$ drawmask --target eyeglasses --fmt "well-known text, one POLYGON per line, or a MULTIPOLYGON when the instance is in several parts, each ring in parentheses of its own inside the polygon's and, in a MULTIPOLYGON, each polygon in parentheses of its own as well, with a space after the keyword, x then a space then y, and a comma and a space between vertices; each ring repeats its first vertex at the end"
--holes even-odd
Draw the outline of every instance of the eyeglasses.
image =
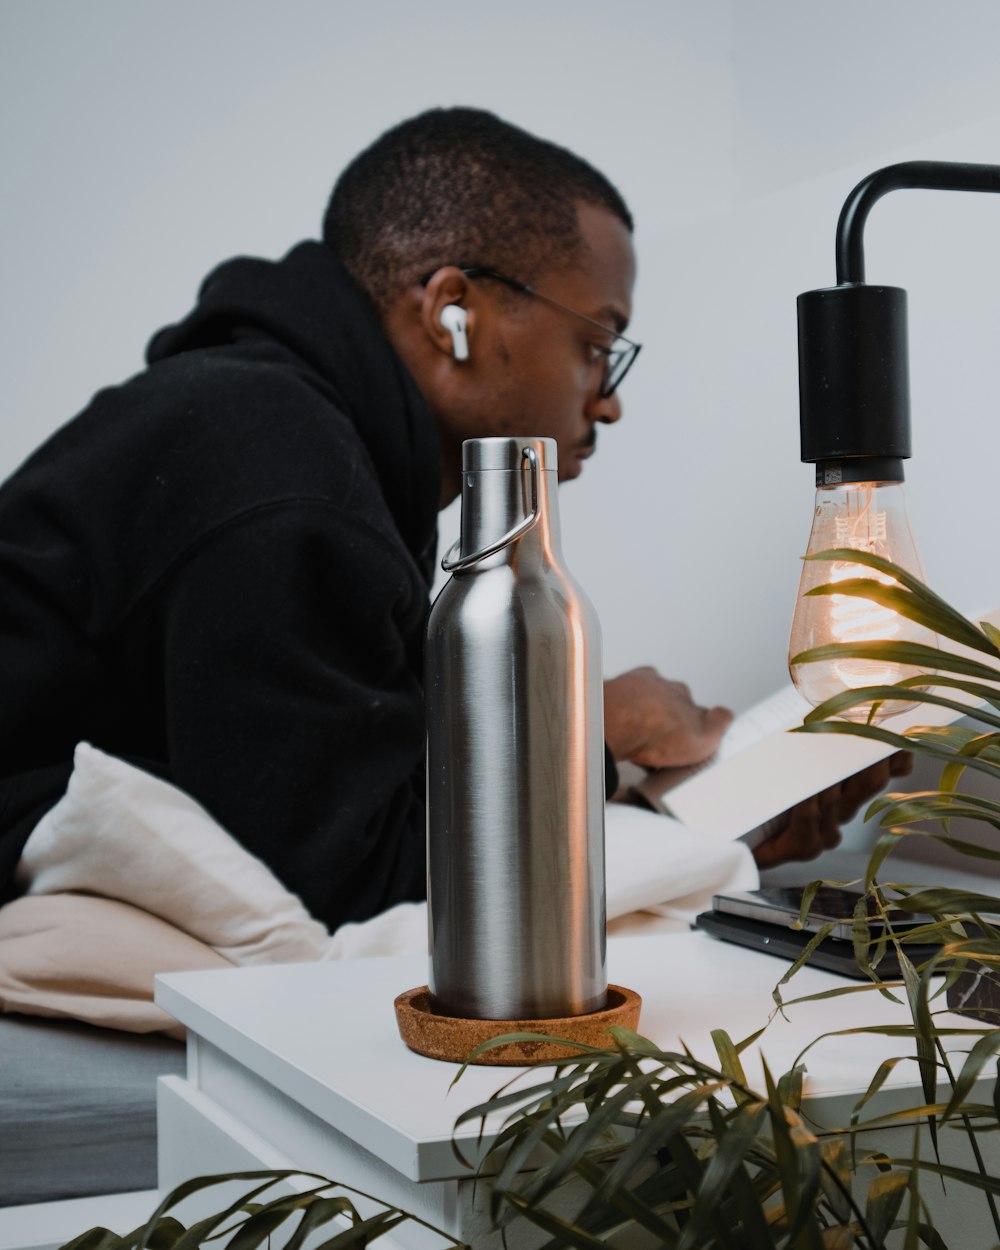
MULTIPOLYGON (((596 359, 603 363, 603 377, 599 392, 600 398, 607 398, 614 394, 634 362, 641 348, 641 344, 633 342, 613 329, 538 291, 533 287, 487 267, 462 267, 462 272, 471 279, 486 278, 499 282, 518 292, 540 300, 582 321, 611 337, 611 342, 606 346, 594 343, 589 346, 596 359)), ((433 275, 429 274, 420 281, 425 285, 433 275)))

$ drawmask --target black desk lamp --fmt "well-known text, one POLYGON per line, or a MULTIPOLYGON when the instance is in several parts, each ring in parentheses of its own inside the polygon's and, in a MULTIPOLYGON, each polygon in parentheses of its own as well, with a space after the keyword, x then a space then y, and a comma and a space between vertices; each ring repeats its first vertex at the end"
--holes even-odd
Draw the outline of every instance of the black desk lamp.
MULTIPOLYGON (((816 465, 816 504, 807 553, 848 547, 881 555, 922 579, 924 574, 907 516, 903 491, 903 460, 910 456, 910 432, 906 290, 865 284, 863 231, 871 206, 888 191, 905 188, 1000 192, 1000 165, 915 161, 893 165, 872 173, 853 189, 841 210, 836 237, 837 286, 799 294, 798 317, 801 459, 816 465)), ((806 595, 810 588, 851 578, 877 576, 888 583, 893 579, 845 559, 804 562, 790 638, 790 655, 827 643, 883 640, 935 643, 929 631, 873 601, 839 594, 806 595)), ((879 660, 838 659, 791 666, 792 680, 801 694, 814 705, 846 689, 893 684, 917 670, 879 660)), ((864 705, 842 715, 867 720, 868 709, 864 705)), ((881 710, 885 716, 906 706, 885 704, 881 710)))

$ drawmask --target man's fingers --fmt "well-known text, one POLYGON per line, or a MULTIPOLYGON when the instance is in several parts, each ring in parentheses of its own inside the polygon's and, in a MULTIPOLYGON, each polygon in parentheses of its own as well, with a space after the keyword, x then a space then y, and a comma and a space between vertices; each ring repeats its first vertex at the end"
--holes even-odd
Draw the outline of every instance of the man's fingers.
POLYGON ((913 771, 914 759, 913 753, 909 751, 900 751, 889 758, 889 764, 890 776, 897 777, 909 775, 913 771))
POLYGON ((836 786, 820 794, 820 818, 817 834, 819 847, 815 854, 837 847, 842 839, 840 810, 842 799, 840 787, 836 786))
POLYGON ((882 761, 845 780, 840 787, 839 819, 844 822, 851 821, 867 803, 872 798, 883 789, 888 782, 890 775, 888 761, 882 761))
POLYGON ((753 854, 759 869, 765 869, 793 861, 807 861, 815 858, 823 852, 839 845, 841 838, 839 815, 839 787, 833 787, 798 804, 789 813, 788 821, 783 829, 754 848, 753 854))
POLYGON ((734 718, 734 714, 729 708, 722 706, 703 709, 703 716, 704 730, 707 735, 713 737, 717 740, 730 726, 734 718))
MULTIPOLYGON (((690 722, 686 747, 681 748, 689 758, 684 759, 683 763, 698 763, 714 755, 720 740, 733 721, 733 713, 725 707, 702 708, 692 704, 690 708, 689 717, 690 722)), ((676 758, 677 750, 677 737, 676 733, 663 739, 662 746, 676 758)))
POLYGON ((695 703, 685 683, 665 679, 650 666, 632 670, 605 682, 605 738, 616 760, 628 760, 650 769, 697 764, 713 755, 721 736, 732 720, 732 713, 725 707, 704 708, 695 703))
POLYGON ((754 858, 761 869, 773 867, 786 862, 808 860, 839 845, 842 839, 841 826, 853 818, 877 794, 885 788, 891 778, 906 775, 913 766, 912 753, 901 752, 871 766, 795 806, 788 815, 788 821, 783 829, 754 848, 754 858))

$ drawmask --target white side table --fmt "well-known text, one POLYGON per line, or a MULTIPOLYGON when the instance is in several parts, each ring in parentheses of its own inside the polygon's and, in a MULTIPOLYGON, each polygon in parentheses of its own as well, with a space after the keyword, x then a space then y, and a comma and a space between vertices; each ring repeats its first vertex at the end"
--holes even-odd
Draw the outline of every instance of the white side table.
MULTIPOLYGON (((161 1078, 159 1106, 160 1185, 164 1191, 195 1175, 258 1168, 301 1168, 358 1187, 479 1248, 501 1243, 487 1226, 485 1185, 476 1187, 453 1153, 454 1121, 463 1110, 490 1097, 515 1069, 472 1067, 449 1089, 458 1067, 409 1052, 398 1036, 393 1007, 395 995, 427 981, 424 958, 397 958, 169 974, 157 978, 157 1002, 189 1029, 187 1079, 161 1078)), ((737 1042, 760 1027, 769 1016, 772 989, 787 967, 782 961, 696 933, 612 940, 609 944, 609 979, 639 992, 644 1000, 640 1032, 667 1048, 683 1040, 699 1058, 716 1064, 710 1030, 724 1027, 737 1042)), ((820 1034, 866 1025, 908 1022, 908 1011, 871 992, 788 1007, 788 1019, 776 1018, 745 1062, 748 1080, 763 1089, 759 1051, 776 1077, 788 1069, 805 1046, 820 1034)), ((884 1058, 909 1052, 907 1042, 876 1035, 826 1038, 808 1053, 808 1114, 820 1124, 841 1125, 884 1058)), ((971 1222, 966 1239, 949 1243, 968 1248, 992 1243, 981 1212, 956 1185, 944 1196, 927 1188, 937 1215, 955 1236, 957 1220, 971 1222)), ((922 1102, 915 1063, 898 1063, 867 1115, 922 1102)), ((785 991, 789 999, 847 983, 832 974, 804 968, 785 991)), ((392 1233, 393 1244, 415 1248, 443 1244, 419 1225, 405 1224, 392 1233)), ((880 1131, 877 1148, 908 1155, 913 1131, 909 1128, 880 1131)), ((474 1155, 477 1125, 466 1125, 460 1137, 468 1155, 474 1155)), ((512 1245, 534 1244, 530 1234, 512 1245)))

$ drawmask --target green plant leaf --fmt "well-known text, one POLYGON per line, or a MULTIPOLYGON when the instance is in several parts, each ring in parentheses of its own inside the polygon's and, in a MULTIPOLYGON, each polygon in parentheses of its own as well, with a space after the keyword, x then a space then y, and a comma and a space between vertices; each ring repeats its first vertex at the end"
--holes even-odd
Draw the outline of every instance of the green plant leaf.
MULTIPOLYGON (((202 1219, 188 1227, 175 1243, 175 1250, 196 1250, 219 1229, 242 1210, 260 1194, 272 1187, 282 1175, 278 1173, 260 1173, 256 1176, 266 1178, 243 1196, 220 1211, 202 1219)), ((210 1177, 188 1182, 178 1187, 168 1198, 170 1205, 176 1205, 180 1199, 177 1195, 195 1191, 207 1184, 220 1184, 220 1177, 210 1177)), ((227 1178, 232 1180, 253 1179, 254 1173, 236 1173, 227 1178)), ((148 1245, 148 1238, 144 1238, 139 1245, 139 1250, 144 1250, 148 1245)), ((154 1226, 164 1205, 160 1208, 148 1227, 154 1226)), ((284 1173, 286 1177, 296 1173, 284 1173)))
POLYGON ((653 1157, 660 1148, 683 1132, 701 1112, 709 1095, 724 1086, 719 1082, 712 1085, 699 1085, 667 1105, 662 1105, 655 1117, 651 1117, 644 1122, 633 1139, 626 1145, 613 1169, 609 1172, 600 1192, 605 1197, 623 1183, 631 1172, 646 1158, 653 1157))
MULTIPOLYGON (((653 1243, 671 1248, 677 1245, 679 1236, 674 1218, 676 1210, 686 1210, 690 1204, 687 1198, 680 1198, 674 1203, 665 1200, 661 1191, 651 1189, 648 1177, 644 1183, 636 1184, 633 1177, 628 1186, 615 1190, 606 1202, 592 1199, 586 1208, 574 1215, 574 1223, 589 1234, 602 1237, 606 1243, 623 1230, 631 1231, 634 1235, 637 1229, 644 1230, 657 1240, 653 1243)), ((599 1177, 591 1174, 585 1164, 577 1169, 578 1175, 584 1174, 592 1186, 598 1184, 599 1177)))
POLYGON ((909 1180, 909 1171, 892 1170, 888 1172, 883 1172, 876 1176, 869 1186, 866 1204, 866 1219, 876 1240, 876 1244, 881 1244, 891 1229, 899 1211, 909 1180))
MULTIPOLYGON (((898 846, 904 835, 902 831, 890 829, 880 835, 870 854, 865 874, 864 887, 866 892, 871 889, 879 872, 887 859, 898 846)), ((871 806, 865 814, 866 819, 870 818, 871 806)))
POLYGON ((939 1162, 917 1158, 892 1159, 894 1165, 909 1168, 917 1167, 923 1170, 945 1178, 954 1180, 970 1188, 1000 1196, 1000 1177, 984 1175, 972 1170, 939 1162))
POLYGON ((1000 630, 988 621, 984 620, 979 622, 980 627, 1000 653, 1000 630))
MULTIPOLYGON (((505 1085, 486 1102, 473 1106, 460 1114, 457 1121, 459 1126, 473 1120, 481 1120, 503 1108, 519 1104, 529 1105, 534 1101, 540 1104, 559 1097, 576 1086, 581 1077, 581 1072, 588 1069, 589 1064, 574 1064, 557 1067, 555 1076, 530 1086, 524 1085, 524 1072, 516 1072, 505 1085)), ((449 1088, 453 1088, 459 1077, 455 1077, 449 1088)))
POLYGON ((385 1210, 355 1223, 331 1238, 316 1245, 313 1250, 352 1250, 365 1247, 372 1241, 391 1231, 407 1218, 404 1214, 394 1210, 385 1210))
POLYGON ((848 1197, 851 1185, 851 1164, 847 1149, 847 1144, 843 1136, 836 1136, 822 1141, 820 1147, 824 1165, 821 1181, 831 1211, 842 1224, 846 1225, 851 1216, 851 1205, 848 1197))
MULTIPOLYGON (((930 741, 916 737, 916 727, 905 736, 885 729, 879 726, 841 721, 823 721, 804 724, 790 731, 796 733, 826 733, 864 737, 893 746, 896 750, 910 751, 948 762, 953 760, 954 754, 930 741)), ((984 759, 970 758, 966 766, 996 778, 997 766, 984 759)))
POLYGON ((536 1042, 567 1047, 578 1051, 583 1055, 603 1053, 598 1048, 576 1040, 562 1038, 534 1031, 513 1031, 491 1038, 475 1046, 466 1057, 462 1068, 453 1080, 457 1081, 467 1066, 474 1063, 478 1058, 492 1050, 508 1045, 527 1042, 536 1042))
POLYGON ((749 1149, 758 1136, 767 1116, 767 1107, 758 1102, 749 1106, 743 1105, 717 1136, 717 1147, 709 1162, 698 1190, 696 1204, 681 1239, 680 1250, 688 1250, 697 1245, 704 1232, 710 1227, 719 1206, 729 1191, 735 1173, 743 1167, 749 1149))
POLYGON ((59 1250, 117 1250, 127 1243, 126 1239, 103 1227, 94 1227, 82 1233, 63 1245, 59 1250))
POLYGON ((712 1030, 711 1036, 719 1059, 721 1071, 734 1082, 733 1091, 738 1104, 751 1100, 752 1096, 746 1089, 747 1081, 737 1049, 728 1033, 724 1029, 712 1030))
POLYGON ((455 1238, 433 1227, 417 1216, 390 1205, 361 1190, 314 1173, 293 1169, 224 1173, 194 1178, 170 1190, 145 1225, 117 1241, 118 1250, 139 1250, 147 1246, 157 1250, 175 1250, 229 1237, 226 1249, 244 1250, 267 1239, 266 1228, 277 1229, 286 1220, 305 1212, 286 1244, 286 1250, 299 1250, 306 1236, 330 1220, 346 1214, 355 1223, 325 1242, 311 1241, 312 1250, 344 1250, 368 1244, 404 1221, 412 1221, 432 1231, 461 1250, 465 1250, 455 1238), (195 1193, 241 1180, 260 1181, 233 1203, 185 1228, 177 1220, 163 1213, 195 1193), (279 1182, 294 1178, 316 1182, 312 1188, 281 1195, 266 1202, 256 1202, 257 1197, 279 1182), (383 1210, 363 1220, 351 1201, 340 1195, 330 1196, 326 1191, 340 1189, 378 1203, 383 1210), (228 1223, 242 1213, 246 1218, 228 1223))
MULTIPOLYGON (((946 793, 933 799, 901 800, 884 808, 880 823, 887 825, 915 824, 922 821, 937 820, 944 822, 965 818, 982 821, 1000 829, 1000 812, 994 810, 996 806, 974 800, 967 803, 954 802, 946 793)), ((1000 860, 1000 851, 993 851, 989 848, 955 838, 926 831, 916 830, 917 836, 925 835, 957 850, 962 845, 966 854, 989 860, 1000 860)), ((869 809, 869 820, 876 813, 869 809)))
POLYGON ((772 998, 780 1011, 784 1005, 781 990, 806 963, 819 944, 830 934, 837 925, 837 921, 831 921, 820 928, 817 932, 812 935, 800 953, 777 983, 772 992, 772 998))
POLYGON ((951 689, 965 694, 975 702, 966 703, 959 701, 965 709, 964 715, 969 719, 980 720, 986 715, 985 708, 990 707, 1000 711, 1000 691, 997 687, 936 671, 932 676, 923 675, 903 679, 896 684, 900 689, 896 697, 901 698, 906 697, 911 701, 920 702, 922 691, 926 689, 951 689))
POLYGON ((918 1226, 918 1235, 921 1242, 931 1250, 949 1250, 948 1246, 934 1227, 928 1223, 921 1222, 918 1226))
MULTIPOLYGON (((912 574, 893 562, 872 553, 848 548, 834 548, 825 551, 813 553, 804 557, 808 561, 847 562, 872 568, 890 576, 911 594, 912 610, 922 611, 928 618, 942 621, 947 628, 935 628, 934 632, 953 637, 952 630, 961 633, 970 629, 974 640, 966 644, 1000 656, 1000 648, 987 630, 984 639, 967 618, 912 574)), ((884 589, 898 589, 876 581, 875 586, 884 589)), ((862 597, 873 598, 873 594, 865 593, 862 597)))
POLYGON ((985 817, 1000 817, 1000 803, 980 795, 949 790, 928 790, 905 793, 895 792, 879 795, 871 804, 868 810, 870 818, 886 812, 892 813, 888 819, 897 819, 894 813, 925 810, 935 817, 941 809, 956 811, 960 805, 976 809, 985 817))
POLYGON ((977 727, 953 723, 938 725, 913 725, 907 732, 918 737, 920 741, 932 744, 945 745, 956 752, 969 748, 968 754, 992 759, 996 762, 1000 762, 1000 753, 996 749, 996 740, 989 732, 985 734, 977 727))
POLYGON ((770 1125, 775 1151, 776 1165, 781 1177, 781 1185, 791 1244, 820 1245, 818 1228, 815 1217, 815 1199, 820 1190, 822 1159, 817 1139, 805 1129, 800 1118, 782 1102, 778 1087, 762 1057, 770 1125))
POLYGON ((894 901, 894 906, 904 911, 914 913, 924 912, 934 915, 968 915, 974 913, 1000 913, 1000 899, 994 896, 965 890, 942 887, 928 887, 894 901))
MULTIPOLYGON (((883 988, 886 984, 899 985, 899 982, 858 982, 848 985, 839 985, 826 990, 817 991, 784 1001, 784 1006, 789 1007, 804 1003, 824 1000, 859 994, 869 994, 883 988)), ((801 1054, 795 1061, 798 1062, 802 1058, 801 1054)))
POLYGON ((947 1121, 955 1113, 968 1096, 986 1063, 1000 1050, 1000 1030, 995 1030, 986 1034, 978 1040, 969 1052, 959 1075, 955 1081, 951 1097, 941 1120, 947 1121))
MULTIPOLYGON (((939 833, 933 830, 910 829, 907 836, 920 838, 937 843, 966 857, 994 861, 998 858, 997 853, 988 847, 949 835, 939 833)), ((983 819, 983 816, 974 816, 975 819, 983 819)), ((970 815, 973 814, 970 808, 970 815)))
POLYGON ((1000 1121, 1000 1061, 999 1059, 996 1066, 997 1078, 993 1087, 993 1107, 997 1120, 1000 1121))
POLYGON ((662 1057, 662 1051, 649 1039, 623 1026, 610 1026, 608 1031, 614 1038, 618 1044, 630 1050, 638 1053, 658 1057, 662 1057))
POLYGON ((317 1174, 293 1170, 255 1170, 197 1177, 184 1182, 173 1189, 163 1198, 144 1228, 137 1244, 140 1250, 149 1245, 149 1238, 165 1216, 166 1212, 190 1196, 203 1190, 231 1182, 247 1180, 262 1182, 214 1217, 215 1227, 247 1207, 258 1196, 279 1181, 293 1177, 301 1177, 329 1185, 329 1181, 317 1174))
MULTIPOLYGON (((903 1250, 918 1250, 921 1206, 919 1190, 919 1182, 920 1176, 919 1169, 913 1168, 908 1175, 907 1190, 909 1198, 907 1217, 905 1223, 906 1232, 903 1250)), ((913 1134, 913 1144, 912 1149, 914 1156, 919 1156, 920 1138, 919 1127, 915 1126, 913 1134)))
POLYGON ((823 883, 821 880, 817 879, 807 884, 804 888, 798 917, 796 923, 793 927, 800 929, 804 926, 816 894, 823 883))
MULTIPOLYGON (((540 1201, 573 1170, 577 1161, 612 1127, 620 1121, 621 1111, 643 1094, 643 1088, 655 1083, 655 1074, 640 1073, 639 1077, 626 1082, 611 1096, 604 1099, 592 1110, 583 1124, 576 1126, 560 1146, 557 1161, 548 1167, 537 1169, 533 1178, 522 1191, 529 1200, 540 1201)), ((501 1190, 513 1189, 518 1176, 543 1141, 549 1140, 550 1121, 542 1118, 511 1147, 497 1177, 496 1187, 501 1190)))
MULTIPOLYGON (((268 1241, 272 1233, 293 1215, 300 1214, 306 1204, 302 1195, 294 1194, 271 1202, 245 1219, 239 1229, 235 1231, 227 1245, 227 1250, 254 1250, 264 1242, 268 1241)), ((353 1213, 353 1208, 347 1202, 347 1206, 353 1213)))
MULTIPOLYGON (((145 1243, 149 1250, 171 1250, 184 1231, 183 1225, 172 1216, 165 1216, 158 1220, 153 1228, 147 1232, 145 1243)), ((124 1245, 131 1247, 137 1246, 147 1226, 143 1226, 134 1230, 122 1239, 124 1245)))
POLYGON ((995 687, 937 671, 903 679, 892 685, 872 686, 842 691, 819 704, 803 718, 808 721, 827 719, 841 714, 845 709, 866 704, 877 698, 912 704, 924 702, 926 693, 941 690, 954 690, 968 695, 975 702, 967 703, 956 700, 966 719, 982 720, 987 706, 1000 710, 1000 691, 995 687), (881 696, 871 692, 881 692, 881 696))
MULTIPOLYGON (((933 1023, 925 991, 926 985, 904 952, 897 945, 897 953, 913 1021, 916 1047, 916 1056, 922 1091, 927 1104, 935 1103, 937 1087, 937 1068, 935 1042, 938 1035, 933 1023)), ((937 1153, 937 1125, 933 1116, 928 1116, 927 1125, 932 1142, 937 1153)))
POLYGON ((904 1056, 889 1057, 881 1063, 871 1079, 865 1092, 853 1106, 851 1116, 851 1127, 855 1127, 859 1121, 861 1111, 882 1087, 885 1081, 899 1063, 904 1060, 904 1056))
MULTIPOLYGON (((298 1250, 315 1230, 339 1216, 347 1216, 356 1221, 360 1218, 356 1209, 348 1199, 339 1196, 325 1197, 315 1196, 305 1209, 301 1220, 292 1235, 284 1245, 283 1250, 298 1250)), ((235 1250, 233 1244, 229 1243, 225 1250, 235 1250)))
MULTIPOLYGON (((987 681, 1000 680, 1000 671, 979 661, 919 643, 902 641, 874 641, 865 643, 829 643, 807 649, 788 659, 791 666, 821 661, 852 659, 870 659, 890 663, 896 663, 923 670, 929 676, 937 670, 957 673, 987 681)), ((907 694, 916 697, 908 687, 907 694)))
MULTIPOLYGON (((672 1211, 690 1207, 685 1188, 672 1167, 657 1167, 651 1176, 635 1184, 635 1168, 628 1175, 625 1185, 613 1187, 605 1200, 602 1193, 608 1164, 613 1162, 622 1147, 620 1143, 602 1150, 592 1150, 580 1158, 575 1169, 578 1175, 594 1192, 583 1208, 571 1220, 574 1227, 591 1236, 603 1233, 610 1238, 632 1223, 646 1230, 664 1246, 675 1246, 678 1239, 677 1227, 668 1219, 672 1211), (665 1177, 667 1185, 666 1197, 662 1182, 665 1177)), ((511 1208, 512 1218, 520 1209, 530 1220, 532 1210, 539 1209, 537 1202, 530 1200, 520 1188, 517 1192, 519 1205, 511 1208)), ((561 1149, 561 1143, 552 1143, 552 1150, 561 1149)))
POLYGON ((996 654, 993 644, 973 623, 949 610, 926 606, 915 594, 900 587, 889 585, 870 578, 849 578, 841 581, 819 585, 807 591, 806 596, 819 597, 835 595, 862 598, 869 602, 876 603, 909 619, 936 634, 945 636, 962 645, 992 656, 996 654))
POLYGON ((577 1224, 562 1218, 541 1207, 535 1207, 528 1203, 516 1192, 503 1194, 504 1199, 533 1224, 550 1234, 554 1239, 551 1245, 555 1247, 568 1247, 577 1250, 607 1250, 607 1242, 603 1239, 597 1239, 577 1224))
MULTIPOLYGON (((464 1124, 479 1120, 480 1130, 477 1140, 481 1142, 487 1118, 507 1108, 520 1107, 523 1116, 565 1098, 575 1098, 574 1092, 580 1080, 580 1072, 588 1066, 573 1064, 568 1072, 559 1067, 554 1078, 529 1086, 516 1088, 523 1074, 517 1073, 490 1099, 483 1103, 475 1105, 459 1115, 456 1121, 456 1129, 461 1128, 464 1124)), ((453 1137, 453 1148, 459 1159, 466 1166, 475 1166, 465 1156, 453 1137)), ((493 1150, 499 1143, 502 1132, 494 1140, 493 1150)), ((452 1084, 460 1078, 458 1074, 452 1084)))
POLYGON ((997 748, 1000 738, 994 733, 973 737, 959 746, 958 753, 959 757, 945 767, 942 773, 941 786, 943 790, 955 790, 967 763, 968 757, 973 756, 995 762, 999 759, 997 748))
MULTIPOLYGON (((975 707, 921 687, 910 686, 902 687, 902 682, 894 685, 878 685, 854 688, 833 696, 805 715, 804 721, 808 723, 838 715, 854 707, 876 702, 897 702, 902 701, 944 707, 963 715, 974 715, 980 722, 1000 728, 1000 716, 986 712, 982 707, 975 707)), ((928 687, 937 684, 932 678, 923 678, 928 687)))

